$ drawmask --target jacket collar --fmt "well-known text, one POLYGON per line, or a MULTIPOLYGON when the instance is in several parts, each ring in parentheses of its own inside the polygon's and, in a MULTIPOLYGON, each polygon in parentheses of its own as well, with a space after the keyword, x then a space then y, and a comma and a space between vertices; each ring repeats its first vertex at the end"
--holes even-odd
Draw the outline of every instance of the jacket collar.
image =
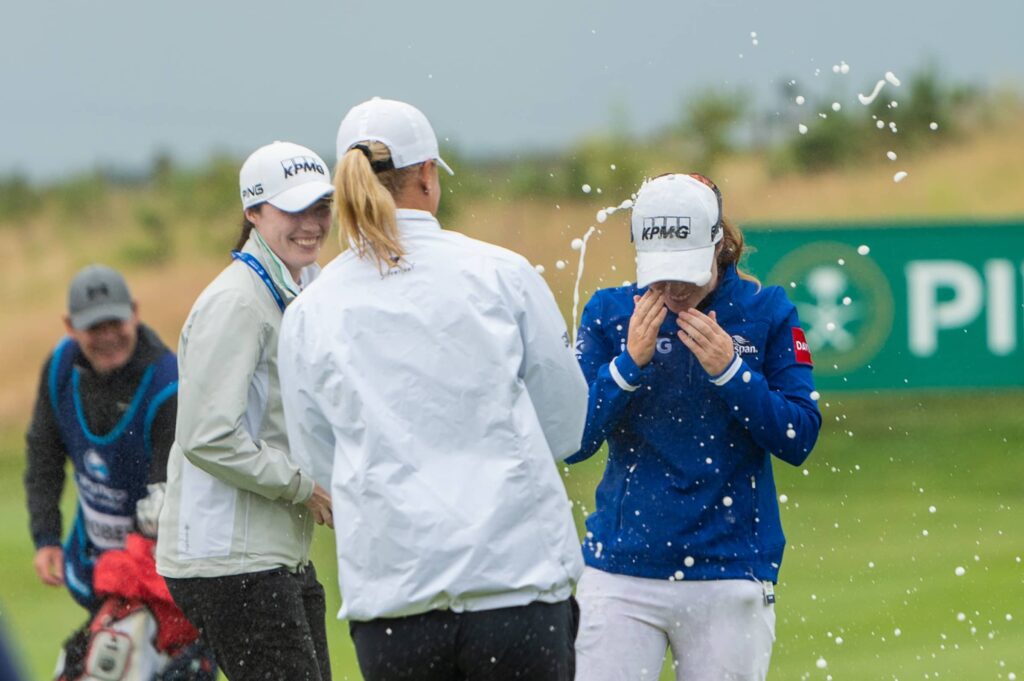
POLYGON ((716 288, 708 294, 702 302, 698 305, 698 309, 702 311, 709 309, 713 306, 720 297, 729 298, 734 287, 739 279, 735 266, 731 264, 724 269, 719 271, 719 279, 716 288))
POLYGON ((276 287, 284 296, 287 303, 295 298, 301 290, 315 279, 320 270, 319 264, 314 263, 301 270, 299 282, 295 282, 287 268, 266 243, 254 228, 242 251, 250 254, 257 258, 267 271, 276 287))
POLYGON ((441 229, 440 224, 432 214, 427 211, 415 209, 400 208, 396 210, 396 218, 398 226, 401 231, 420 230, 441 229))

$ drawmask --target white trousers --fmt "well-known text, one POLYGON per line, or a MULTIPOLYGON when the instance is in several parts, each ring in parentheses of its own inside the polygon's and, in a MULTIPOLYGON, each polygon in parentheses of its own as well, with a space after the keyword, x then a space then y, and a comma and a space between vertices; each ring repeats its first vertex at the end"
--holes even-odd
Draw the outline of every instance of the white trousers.
POLYGON ((581 611, 581 623, 576 643, 577 681, 655 681, 659 678, 668 647, 673 651, 676 681, 765 681, 775 636, 775 607, 765 603, 765 586, 754 580, 676 581, 641 578, 614 574, 587 567, 577 587, 577 597, 581 611))

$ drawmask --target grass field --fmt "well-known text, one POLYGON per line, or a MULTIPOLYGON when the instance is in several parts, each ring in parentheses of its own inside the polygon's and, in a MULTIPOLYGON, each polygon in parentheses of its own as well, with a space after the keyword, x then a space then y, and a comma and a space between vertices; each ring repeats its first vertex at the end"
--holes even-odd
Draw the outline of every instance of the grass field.
MULTIPOLYGON (((826 424, 818 447, 803 469, 776 464, 779 492, 789 497, 782 510, 789 543, 779 588, 777 636, 771 678, 777 681, 806 679, 867 680, 951 679, 960 680, 1024 678, 1024 421, 1024 391, 998 393, 847 395, 823 395, 826 424)), ((64 591, 43 587, 33 577, 21 482, 22 466, 20 433, 8 430, 0 438, 0 605, 0 619, 14 637, 30 679, 47 679, 60 641, 83 616, 64 591)), ((360 679, 344 622, 328 621, 335 680, 360 679)), ((570 470, 565 483, 574 499, 590 509, 602 461, 593 460, 570 470)), ((339 604, 329 533, 321 532, 314 548, 332 610, 339 604)))

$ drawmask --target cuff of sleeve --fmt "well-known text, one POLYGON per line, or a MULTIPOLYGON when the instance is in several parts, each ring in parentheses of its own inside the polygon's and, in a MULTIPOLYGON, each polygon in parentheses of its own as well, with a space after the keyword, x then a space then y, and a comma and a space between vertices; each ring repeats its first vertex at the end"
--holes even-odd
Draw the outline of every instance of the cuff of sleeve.
POLYGON ((61 543, 60 538, 56 536, 38 536, 33 539, 36 550, 46 547, 60 547, 61 543))
POLYGON ((739 354, 736 354, 732 362, 723 373, 716 377, 710 379, 713 384, 720 386, 724 385, 732 379, 742 366, 743 362, 739 354))
POLYGON ((628 392, 632 392, 638 389, 641 370, 632 359, 628 353, 628 351, 624 351, 610 362, 609 369, 612 378, 621 389, 628 392))
POLYGON ((313 494, 315 483, 313 479, 297 471, 284 495, 285 499, 290 501, 295 504, 305 503, 313 494))

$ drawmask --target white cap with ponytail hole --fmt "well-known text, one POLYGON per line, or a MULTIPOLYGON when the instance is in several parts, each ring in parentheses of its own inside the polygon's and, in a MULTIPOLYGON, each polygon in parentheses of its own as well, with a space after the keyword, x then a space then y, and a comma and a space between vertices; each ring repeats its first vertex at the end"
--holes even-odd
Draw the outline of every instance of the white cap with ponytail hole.
POLYGON ((375 97, 352 108, 346 115, 340 124, 337 136, 337 154, 338 160, 359 142, 376 141, 388 147, 395 168, 402 168, 431 160, 451 175, 455 173, 440 156, 437 139, 433 129, 424 114, 414 106, 400 101, 375 97))

